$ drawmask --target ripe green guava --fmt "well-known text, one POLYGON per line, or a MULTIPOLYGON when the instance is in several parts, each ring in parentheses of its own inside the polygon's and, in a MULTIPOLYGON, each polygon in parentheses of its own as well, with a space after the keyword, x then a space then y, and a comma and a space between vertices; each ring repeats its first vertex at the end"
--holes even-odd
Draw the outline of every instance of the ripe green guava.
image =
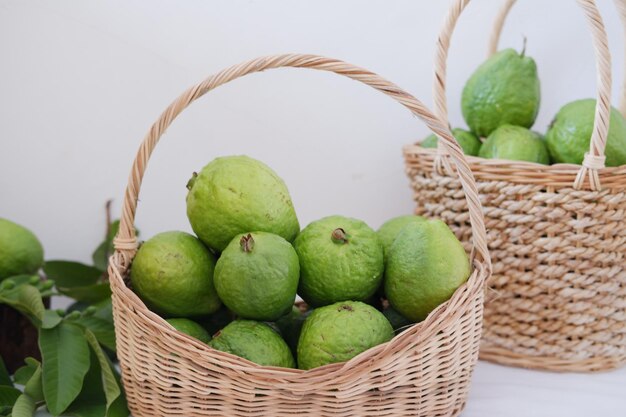
POLYGON ((211 339, 211 337, 207 330, 199 324, 189 319, 183 318, 173 318, 165 320, 177 330, 188 335, 193 337, 199 340, 204 343, 208 343, 211 339))
POLYGON ((389 250, 385 275, 385 293, 391 306, 403 316, 415 322, 425 319, 429 313, 452 296, 455 291, 469 278, 471 270, 469 258, 462 245, 447 225, 441 220, 435 219, 422 222, 408 224, 400 233, 389 250))
POLYGON ((501 125, 508 124, 530 128, 534 122, 538 113, 540 102, 540 85, 535 61, 529 57, 512 49, 505 49, 495 54, 478 67, 468 80, 462 92, 462 112, 467 124, 474 133, 481 137, 486 137, 501 125))
POLYGON ((288 346, 278 333, 265 323, 248 320, 235 320, 215 335, 209 344, 212 348, 239 356, 257 364, 264 366, 270 366, 294 368, 296 363, 288 346))
MULTIPOLYGON (((596 101, 592 98, 570 102, 561 108, 553 121, 546 135, 548 149, 555 163, 563 163, 582 164, 585 153, 589 151, 594 122, 596 101)), ((605 151, 607 167, 626 165, 626 121, 620 112, 612 106, 610 115, 609 128, 605 151)))
POLYGON ((261 162, 246 156, 230 156, 217 158, 204 167, 199 173, 194 175, 187 185, 189 191, 187 197, 187 215, 194 232, 207 246, 218 252, 222 252, 236 235, 253 231, 261 231, 277 234, 291 243, 300 229, 290 195, 284 182, 274 171, 261 162))
POLYGON ((42 267, 44 259, 43 252, 43 248, 39 240, 31 231, 24 227, 6 219, 0 218, 0 281, 6 278, 17 275, 26 274, 34 274, 42 267))
POLYGON ((362 221, 341 216, 330 216, 311 223, 300 233, 294 242, 294 246, 299 258, 301 275, 298 293, 310 306, 319 306, 331 304, 338 301, 353 300, 366 301, 375 293, 381 282, 384 268, 383 255, 383 247, 377 234, 362 221))
MULTIPOLYGON (((481 146, 481 141, 474 133, 460 128, 456 128, 451 130, 453 135, 464 151, 465 155, 477 156, 481 146)), ((431 134, 423 140, 420 144, 423 148, 437 148, 438 144, 438 138, 435 134, 431 134)))
POLYGON ((492 132, 485 141, 480 151, 479 156, 484 158, 493 159, 515 160, 533 162, 546 165, 550 163, 550 156, 544 140, 535 132, 523 127, 510 125, 502 125, 492 132))
POLYGON ((387 221, 382 225, 380 227, 377 232, 383 247, 384 255, 386 260, 389 249, 402 229, 409 223, 418 222, 422 222, 426 220, 424 217, 413 215, 406 215, 393 218, 387 221))
POLYGON ((216 261, 214 255, 195 237, 187 233, 178 231, 171 231, 158 234, 142 244, 137 253, 131 266, 130 277, 134 290, 150 309, 160 314, 171 317, 191 317, 204 316, 215 312, 221 304, 213 283, 213 275, 216 261))
POLYGON ((225 249, 218 260, 215 271, 214 281, 218 296, 228 308, 242 318, 264 321, 273 321, 286 314, 292 308, 296 295, 300 271, 298 256, 290 243, 280 236, 263 232, 254 232, 236 236, 225 249))
POLYGON ((394 335, 392 326, 382 313, 371 306, 361 302, 345 301, 315 309, 305 321, 301 333, 297 348, 298 365, 299 369, 310 369, 332 363, 344 362, 373 347, 391 340, 394 335))

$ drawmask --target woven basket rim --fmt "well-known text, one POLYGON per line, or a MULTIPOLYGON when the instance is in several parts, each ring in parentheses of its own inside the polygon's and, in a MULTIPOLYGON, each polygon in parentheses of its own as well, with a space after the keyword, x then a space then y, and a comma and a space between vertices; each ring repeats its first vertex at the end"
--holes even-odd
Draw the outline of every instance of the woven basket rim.
MULTIPOLYGON (((497 159, 490 159, 467 155, 466 159, 476 179, 482 180, 506 181, 524 184, 542 185, 560 188, 571 188, 582 165, 570 164, 559 164, 545 165, 531 162, 497 159)), ((626 189, 626 164, 615 167, 606 167, 597 171, 601 180, 603 189, 610 188, 626 189)), ((423 148, 418 142, 403 146, 403 151, 408 159, 412 155, 426 155, 433 158, 433 172, 435 169, 435 162, 439 151, 435 148, 423 148)))
POLYGON ((170 335, 183 340, 191 346, 205 354, 219 357, 222 364, 240 372, 263 374, 268 378, 283 382, 287 381, 291 384, 301 382, 311 383, 311 379, 320 378, 338 380, 343 375, 349 375, 354 379, 355 373, 345 372, 365 362, 374 362, 382 357, 391 345, 410 342, 414 337, 426 338, 438 332, 451 320, 457 320, 466 313, 465 309, 470 308, 471 304, 468 300, 474 297, 476 293, 484 291, 484 283, 491 271, 488 262, 474 258, 472 272, 466 282, 456 290, 452 297, 432 311, 424 321, 415 324, 394 337, 391 341, 372 347, 346 362, 335 363, 308 370, 266 366, 259 365, 241 357, 214 349, 192 337, 178 331, 166 322, 164 318, 149 309, 134 291, 125 284, 124 277, 128 269, 125 265, 125 259, 123 251, 117 251, 109 258, 109 276, 111 289, 114 295, 123 297, 132 304, 132 310, 150 324, 170 335))
POLYGON ((481 346, 480 355, 480 359, 490 362, 505 365, 529 369, 536 369, 545 370, 553 372, 575 372, 596 373, 610 371, 626 365, 626 356, 596 356, 584 359, 569 360, 554 356, 527 355, 512 351, 508 349, 495 346, 481 346))

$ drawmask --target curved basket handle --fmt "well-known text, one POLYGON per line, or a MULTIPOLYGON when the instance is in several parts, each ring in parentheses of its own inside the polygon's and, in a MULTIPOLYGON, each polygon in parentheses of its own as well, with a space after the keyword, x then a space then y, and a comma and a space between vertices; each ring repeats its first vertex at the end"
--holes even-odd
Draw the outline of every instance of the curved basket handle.
MULTIPOLYGON (((615 0, 615 4, 621 19, 623 27, 625 38, 626 36, 626 0, 615 0)), ((626 118, 626 71, 624 71, 622 84, 620 104, 620 111, 626 118)), ((624 47, 626 47, 626 40, 624 43, 624 47)), ((626 49, 624 55, 626 58, 626 49)))
MULTIPOLYGON (((588 176, 591 190, 599 190, 601 187, 598 170, 605 168, 605 158, 604 153, 608 131, 610 110, 611 70, 610 56, 607 37, 603 22, 594 0, 576 0, 584 11, 592 35, 597 69, 597 82, 598 90, 593 131, 589 150, 586 154, 581 168, 573 185, 576 189, 581 189, 588 176)), ((454 0, 439 36, 435 61, 434 97, 436 114, 444 120, 448 120, 445 92, 446 63, 450 40, 453 31, 459 16, 470 0, 454 0)), ((507 0, 500 12, 501 14, 496 21, 496 26, 502 27, 507 13, 515 1, 507 0)), ((499 34, 492 34, 490 48, 497 47, 499 34)), ((437 160, 444 159, 445 146, 439 146, 437 160)), ((441 166, 441 162, 435 162, 436 167, 441 166)))
POLYGON ((115 250, 121 254, 125 268, 129 265, 137 249, 137 241, 134 226, 133 227, 139 193, 143 177, 151 154, 162 135, 178 115, 191 103, 216 87, 248 74, 276 68, 287 67, 306 68, 333 72, 361 82, 382 92, 406 107, 417 116, 441 139, 456 166, 466 196, 473 233, 474 250, 490 269, 490 258, 488 253, 483 213, 473 175, 468 165, 462 150, 446 126, 436 117, 418 100, 392 83, 369 71, 338 60, 314 55, 287 54, 258 58, 230 67, 208 78, 184 92, 164 111, 153 125, 143 140, 133 163, 126 190, 119 231, 114 241, 115 250))
POLYGON ((518 0, 506 0, 500 9, 497 14, 489 41, 488 50, 488 58, 497 52, 497 51, 504 23, 512 7, 516 2, 518 0))

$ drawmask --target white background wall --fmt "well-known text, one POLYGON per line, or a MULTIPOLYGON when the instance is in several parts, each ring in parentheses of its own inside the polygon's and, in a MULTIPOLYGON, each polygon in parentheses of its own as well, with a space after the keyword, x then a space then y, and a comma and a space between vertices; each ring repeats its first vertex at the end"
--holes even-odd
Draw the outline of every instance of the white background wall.
MULTIPOLYGON (((130 165, 142 137, 159 114, 183 89, 224 67, 260 55, 290 52, 316 53, 340 58, 378 72, 416 95, 430 107, 434 44, 449 1, 404 0, 294 1, 281 0, 89 1, 0 0, 0 215, 30 227, 44 243, 47 259, 63 258, 89 261, 91 250, 102 237, 104 225, 103 203, 113 197, 117 216, 130 165)), ((137 224, 145 238, 169 229, 190 230, 185 213, 186 182, 190 174, 218 155, 247 154, 265 161, 286 180, 303 226, 316 218, 335 213, 362 218, 377 228, 384 219, 412 210, 411 193, 403 171, 401 147, 426 135, 426 128, 404 108, 366 87, 331 74, 289 69, 249 76, 219 89, 195 104, 177 120, 155 152, 142 189, 137 224)), ((544 131, 554 113, 567 101, 594 95, 595 80, 593 54, 585 21, 575 1, 520 0, 508 21, 501 45, 520 49, 523 35, 528 37, 527 53, 537 59, 542 85, 543 101, 536 128, 544 131)), ((484 57, 492 19, 502 1, 474 0, 462 18, 452 45, 449 74, 451 123, 455 126, 463 125, 458 100, 465 80, 484 57)), ((617 100, 622 75, 624 42, 621 27, 611 0, 597 0, 607 24, 615 71, 614 96, 617 100)))

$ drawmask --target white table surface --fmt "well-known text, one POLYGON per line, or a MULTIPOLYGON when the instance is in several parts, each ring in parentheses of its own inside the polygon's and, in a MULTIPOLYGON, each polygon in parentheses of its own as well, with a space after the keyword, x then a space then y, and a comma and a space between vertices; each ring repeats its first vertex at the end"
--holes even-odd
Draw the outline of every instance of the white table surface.
POLYGON ((480 361, 475 371, 468 404, 461 417, 626 417, 626 368, 610 372, 596 374, 550 373, 506 367, 480 361))
MULTIPOLYGON (((626 417, 626 368, 611 372, 596 374, 562 374, 525 370, 495 365, 480 361, 475 371, 470 396, 462 417, 626 417)), ((49 415, 40 411, 36 417, 48 417, 49 415)))

